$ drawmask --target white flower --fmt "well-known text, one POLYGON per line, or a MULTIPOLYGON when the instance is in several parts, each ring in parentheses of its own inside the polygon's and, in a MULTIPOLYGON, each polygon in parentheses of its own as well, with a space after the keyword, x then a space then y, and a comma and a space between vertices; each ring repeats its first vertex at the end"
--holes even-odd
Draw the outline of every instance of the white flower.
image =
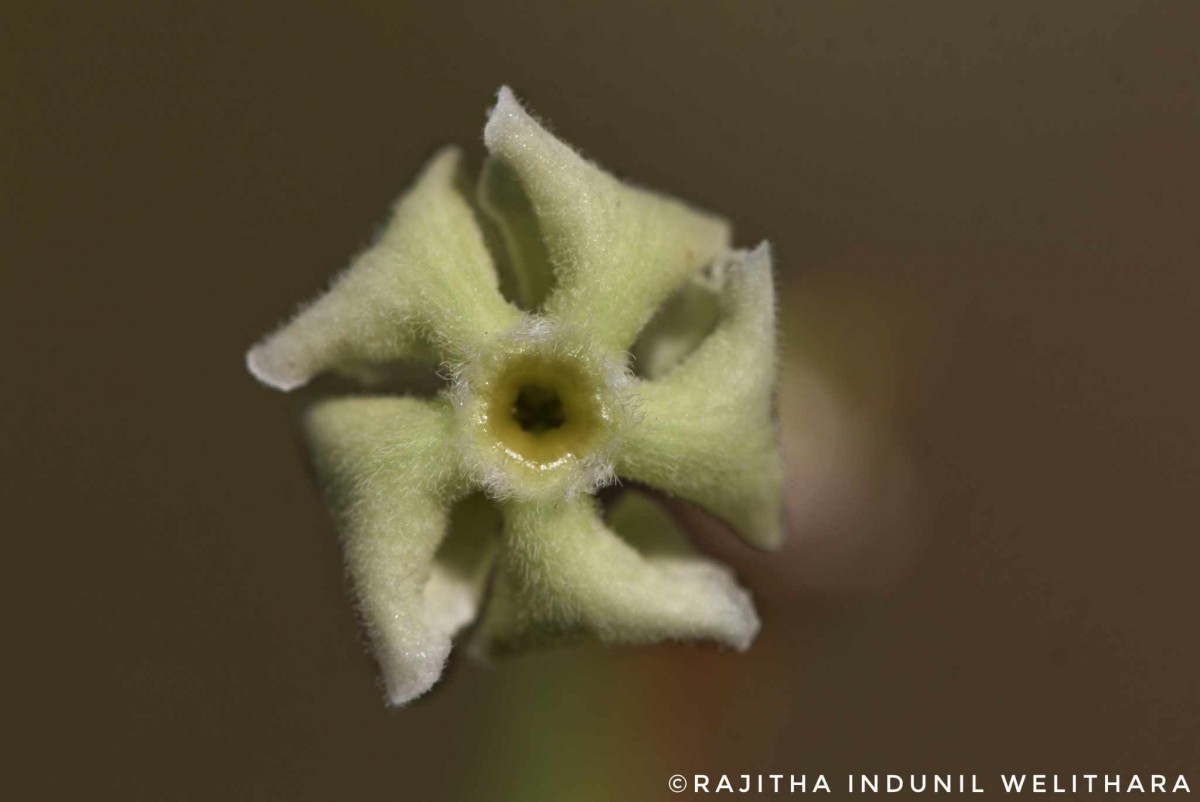
POLYGON ((319 474, 342 532, 346 560, 392 703, 404 704, 427 690, 440 676, 454 634, 484 610, 472 636, 481 655, 583 636, 617 643, 706 638, 745 650, 760 626, 751 601, 727 569, 696 553, 649 496, 626 492, 604 518, 592 493, 617 478, 640 482, 709 509, 756 546, 770 549, 781 543, 782 470, 772 409, 777 371, 770 251, 730 252, 728 224, 670 198, 619 182, 545 131, 504 88, 484 130, 489 158, 475 195, 469 192, 457 149, 440 151, 397 205, 385 232, 322 296, 248 353, 248 369, 264 383, 287 392, 331 371, 368 382, 403 360, 438 365, 452 381, 437 399, 362 393, 317 399, 303 419, 319 474), (504 298, 478 216, 481 210, 496 224, 515 275, 515 303, 504 298), (641 376, 631 373, 631 348, 635 349, 641 376))

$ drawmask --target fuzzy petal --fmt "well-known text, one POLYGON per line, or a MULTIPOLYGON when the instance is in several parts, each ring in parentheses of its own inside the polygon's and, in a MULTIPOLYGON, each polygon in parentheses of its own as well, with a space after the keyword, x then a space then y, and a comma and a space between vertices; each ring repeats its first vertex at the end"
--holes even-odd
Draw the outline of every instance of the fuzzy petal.
POLYGON ((729 246, 729 226, 723 219, 695 210, 672 198, 622 183, 582 157, 539 125, 519 104, 508 87, 502 88, 485 129, 485 142, 492 155, 510 167, 527 195, 554 267, 556 284, 545 303, 545 315, 571 324, 603 348, 625 351, 662 301, 683 282, 729 246))
POLYGON ((452 450, 447 448, 451 415, 444 402, 382 397, 349 397, 316 402, 308 411, 304 421, 319 477, 339 523, 346 563, 392 704, 402 705, 425 692, 440 676, 451 645, 450 635, 463 622, 464 586, 470 584, 473 570, 460 570, 461 559, 444 560, 435 570, 435 558, 448 530, 450 505, 459 487, 452 450))
POLYGON ((696 275, 665 302, 643 330, 631 349, 636 373, 644 378, 654 380, 662 377, 691 354, 715 327, 719 313, 720 289, 708 275, 696 275))
POLYGON ((553 273, 545 243, 531 205, 515 173, 507 163, 495 158, 488 158, 483 167, 478 192, 480 206, 498 225, 514 276, 518 301, 524 309, 535 309, 541 306, 548 294, 553 281, 553 273))
POLYGON ((775 548, 782 543, 783 473, 773 413, 776 370, 774 299, 769 248, 764 245, 752 252, 739 254, 725 269, 720 324, 695 352, 660 381, 640 381, 634 391, 640 398, 644 417, 640 426, 630 430, 615 467, 619 477, 636 480, 700 505, 730 524, 749 542, 761 548, 775 548))
POLYGON ((474 620, 479 610, 493 561, 500 528, 499 509, 482 495, 473 495, 455 504, 451 514, 448 533, 436 554, 430 578, 424 590, 424 599, 431 626, 452 636, 474 620))
POLYGON ((264 384, 286 391, 302 386, 319 373, 333 369, 356 377, 366 373, 369 366, 399 360, 459 361, 485 338, 514 324, 521 314, 503 300, 498 289, 496 272, 464 190, 460 151, 446 147, 433 158, 412 187, 397 204, 391 220, 377 242, 336 279, 329 291, 250 351, 246 361, 251 372, 264 384))
POLYGON ((634 490, 625 490, 608 511, 607 522, 610 528, 619 535, 648 561, 660 564, 707 563, 713 565, 720 565, 702 556, 695 548, 662 507, 647 494, 634 490))
MULTIPOLYGON (((711 639, 740 650, 747 648, 760 627, 749 595, 736 584, 726 567, 671 549, 641 553, 601 521, 594 498, 581 497, 551 505, 512 501, 505 506, 505 526, 493 588, 474 645, 478 653, 491 654, 562 641, 591 638, 607 642, 645 643, 671 639, 711 639)), ((624 514, 625 522, 640 530, 648 518, 643 509, 624 514)), ((651 526, 670 528, 670 521, 661 515, 651 526)), ((678 537, 663 531, 663 538, 678 537)))

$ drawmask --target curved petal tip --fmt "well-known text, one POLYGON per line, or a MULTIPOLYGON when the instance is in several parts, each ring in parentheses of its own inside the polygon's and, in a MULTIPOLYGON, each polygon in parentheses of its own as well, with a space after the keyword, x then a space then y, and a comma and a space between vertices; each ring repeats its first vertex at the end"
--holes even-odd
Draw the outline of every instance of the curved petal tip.
POLYGON ((435 642, 427 644, 425 649, 416 654, 409 654, 394 662, 381 654, 380 659, 386 691, 388 705, 397 708, 406 706, 428 692, 440 679, 451 648, 450 639, 442 638, 435 642))
POLYGON ((278 349, 272 348, 272 341, 268 340, 252 347, 247 353, 245 359, 247 370, 262 384, 283 392, 290 392, 306 384, 311 377, 285 359, 281 359, 277 353, 278 349))
POLYGON ((499 89, 496 103, 489 114, 484 130, 484 137, 485 145, 490 149, 494 148, 499 140, 503 138, 513 124, 528 120, 529 116, 516 97, 511 89, 506 84, 499 89))

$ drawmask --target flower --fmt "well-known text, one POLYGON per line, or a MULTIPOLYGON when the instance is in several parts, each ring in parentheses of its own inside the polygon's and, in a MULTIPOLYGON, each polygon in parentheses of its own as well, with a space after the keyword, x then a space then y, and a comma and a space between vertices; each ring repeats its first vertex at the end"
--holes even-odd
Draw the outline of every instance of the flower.
POLYGON ((450 383, 435 399, 373 392, 318 397, 306 408, 303 423, 322 485, 335 512, 349 572, 392 704, 402 705, 430 689, 441 673, 454 635, 484 610, 472 634, 473 653, 485 655, 580 637, 625 643, 704 638, 745 650, 760 627, 752 602, 728 569, 698 554, 648 495, 626 492, 603 516, 594 493, 616 479, 636 481, 706 508, 759 548, 781 543, 782 476, 773 406, 777 369, 770 250, 730 251, 728 223, 665 196, 619 182, 550 134, 503 87, 484 130, 488 156, 475 195, 468 187, 457 148, 439 151, 397 205, 383 234, 321 296, 247 354, 248 369, 264 384, 287 392, 328 371, 372 384, 399 361, 437 365, 450 383), (504 298, 483 223, 493 225, 515 279, 515 303, 504 298))

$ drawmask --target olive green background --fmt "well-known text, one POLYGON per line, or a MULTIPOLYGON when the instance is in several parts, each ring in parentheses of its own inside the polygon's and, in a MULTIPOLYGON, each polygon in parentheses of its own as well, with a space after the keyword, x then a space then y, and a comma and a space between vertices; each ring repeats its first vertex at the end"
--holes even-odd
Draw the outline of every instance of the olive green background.
MULTIPOLYGON (((11 3, 0 8, 0 521, 3 534, 7 799, 668 800, 672 773, 966 772, 998 791, 997 771, 1184 773, 1200 789, 1200 439, 1197 344, 1200 339, 1200 6, 1190 3, 640 3, 11 3), (780 557, 758 554, 721 533, 706 538, 758 597, 765 630, 746 656, 693 646, 555 653, 484 668, 456 659, 438 690, 406 711, 386 711, 342 584, 336 539, 312 486, 287 399, 255 384, 243 370, 243 350, 325 282, 369 237, 393 199, 436 145, 458 140, 479 160, 484 113, 500 83, 509 83, 568 140, 616 172, 730 215, 744 245, 768 237, 776 246, 789 358, 817 366, 866 441, 867 488, 813 539, 800 510, 795 537, 780 557), (842 541, 859 544, 827 571, 821 561, 842 541)), ((807 420, 794 395, 781 415, 807 420)))

